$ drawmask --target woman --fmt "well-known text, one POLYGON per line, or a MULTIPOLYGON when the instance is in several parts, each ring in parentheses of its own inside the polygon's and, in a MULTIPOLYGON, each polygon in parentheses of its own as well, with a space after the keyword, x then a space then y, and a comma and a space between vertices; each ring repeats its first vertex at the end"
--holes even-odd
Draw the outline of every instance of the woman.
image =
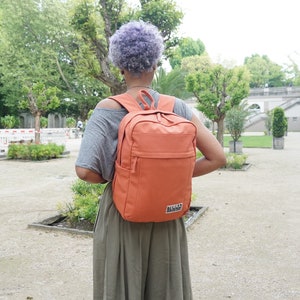
MULTIPOLYGON (((159 223, 134 223, 123 220, 113 204, 111 182, 113 178, 119 125, 127 111, 112 99, 104 99, 98 103, 87 125, 76 164, 76 171, 79 178, 91 183, 108 183, 102 198, 94 232, 94 257, 93 261, 94 273, 94 299, 129 300, 185 300, 192 299, 192 295, 189 270, 187 242, 185 227, 182 219, 159 223)), ((162 37, 155 26, 141 21, 133 21, 122 26, 110 39, 109 55, 113 64, 120 69, 127 86, 127 92, 138 101, 138 92, 142 89, 147 90, 157 102, 159 97, 158 93, 150 88, 158 62, 164 49, 162 37)), ((223 150, 218 142, 182 100, 176 99, 174 109, 175 113, 193 122, 197 128, 197 148, 203 153, 204 157, 196 161, 193 176, 199 176, 213 171, 225 164, 225 158, 223 150)))

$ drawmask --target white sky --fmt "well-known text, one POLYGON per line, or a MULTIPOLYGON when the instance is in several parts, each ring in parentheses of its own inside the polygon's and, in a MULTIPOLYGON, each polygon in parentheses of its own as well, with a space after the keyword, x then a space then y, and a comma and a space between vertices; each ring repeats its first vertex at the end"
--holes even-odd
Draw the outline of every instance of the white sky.
MULTIPOLYGON (((205 45, 207 52, 214 61, 221 61, 228 60, 238 64, 243 64, 244 58, 253 54, 266 55, 273 61, 281 65, 288 61, 288 56, 290 56, 300 64, 300 17, 299 0, 189 0, 176 0, 178 6, 182 9, 185 14, 180 30, 181 36, 188 36, 194 39, 200 39, 205 45)), ((136 0, 129 0, 132 4, 136 0)))
POLYGON ((256 53, 260 55, 266 54, 272 61, 282 65, 283 63, 288 61, 288 55, 299 62, 300 60, 300 35, 299 16, 300 18, 299 0, 210 0, 176 0, 179 7, 181 7, 185 15, 181 29, 181 33, 185 36, 189 36, 195 39, 199 39, 205 44, 207 52, 213 60, 232 60, 238 64, 242 64, 245 57, 256 53))

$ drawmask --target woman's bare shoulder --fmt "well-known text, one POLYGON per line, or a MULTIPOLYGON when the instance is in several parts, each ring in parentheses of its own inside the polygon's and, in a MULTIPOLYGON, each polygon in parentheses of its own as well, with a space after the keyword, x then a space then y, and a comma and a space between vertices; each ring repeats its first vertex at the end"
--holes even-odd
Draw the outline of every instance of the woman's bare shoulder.
POLYGON ((96 108, 115 109, 121 109, 122 106, 119 103, 112 99, 108 98, 102 100, 97 104, 96 108))

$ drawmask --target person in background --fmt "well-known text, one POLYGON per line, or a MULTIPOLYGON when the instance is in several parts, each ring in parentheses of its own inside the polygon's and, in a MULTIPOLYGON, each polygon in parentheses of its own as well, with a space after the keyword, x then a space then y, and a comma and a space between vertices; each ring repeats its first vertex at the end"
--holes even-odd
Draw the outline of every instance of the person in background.
MULTIPOLYGON (((114 174, 114 167, 118 137, 118 129, 120 122, 128 112, 112 99, 104 99, 99 102, 87 124, 75 168, 79 178, 91 183, 108 183, 100 201, 100 206, 94 230, 93 255, 93 278, 94 300, 187 300, 192 299, 192 292, 189 267, 187 237, 183 218, 172 221, 156 223, 136 223, 124 221, 115 207, 112 197, 112 181, 114 174)), ((159 98, 159 93, 151 89, 151 85, 157 65, 162 55, 164 48, 163 39, 157 28, 152 24, 141 21, 132 21, 122 26, 110 39, 109 56, 112 62, 120 71, 123 76, 127 86, 127 92, 138 102, 138 92, 142 89, 147 90, 157 102, 159 98)), ((189 107, 180 99, 176 99, 174 107, 175 113, 193 122, 197 128, 196 146, 204 156, 196 161, 193 176, 200 176, 213 171, 224 165, 226 161, 223 149, 215 138, 193 113, 189 107)))
POLYGON ((83 122, 80 120, 78 120, 77 124, 77 128, 81 131, 83 128, 83 122))

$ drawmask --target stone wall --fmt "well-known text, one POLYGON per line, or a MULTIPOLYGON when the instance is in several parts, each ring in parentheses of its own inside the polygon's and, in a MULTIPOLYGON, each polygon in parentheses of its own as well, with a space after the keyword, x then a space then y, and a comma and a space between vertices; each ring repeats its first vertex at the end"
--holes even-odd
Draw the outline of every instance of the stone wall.
MULTIPOLYGON (((48 128, 65 128, 66 126, 66 117, 59 114, 49 114, 48 117, 48 128)), ((20 128, 34 128, 34 117, 29 113, 21 113, 20 116, 20 128)))

